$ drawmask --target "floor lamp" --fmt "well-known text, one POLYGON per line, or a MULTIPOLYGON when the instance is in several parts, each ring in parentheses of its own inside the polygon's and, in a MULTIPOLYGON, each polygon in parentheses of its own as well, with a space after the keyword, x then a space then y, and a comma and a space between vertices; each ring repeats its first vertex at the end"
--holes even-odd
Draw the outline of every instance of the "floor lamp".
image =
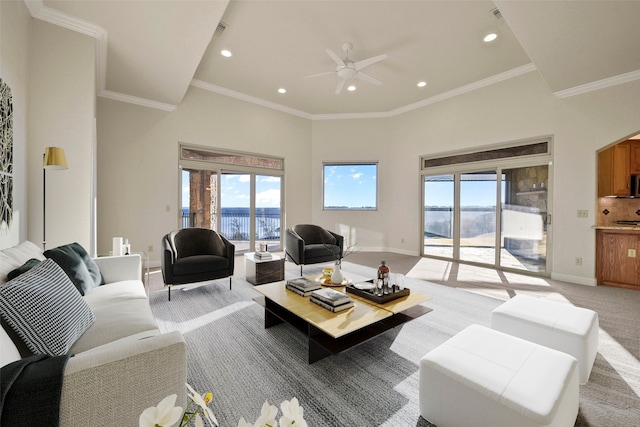
POLYGON ((58 147, 46 147, 43 156, 43 250, 46 250, 46 170, 61 170, 68 169, 66 158, 63 149, 58 147))

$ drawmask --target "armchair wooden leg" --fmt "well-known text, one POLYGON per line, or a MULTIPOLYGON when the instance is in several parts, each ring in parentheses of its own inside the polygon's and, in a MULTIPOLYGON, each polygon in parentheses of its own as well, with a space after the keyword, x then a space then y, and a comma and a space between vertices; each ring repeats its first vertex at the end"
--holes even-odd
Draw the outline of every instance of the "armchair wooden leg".
POLYGON ((231 276, 229 277, 230 291, 232 288, 232 277, 231 276))
POLYGON ((302 267, 303 267, 301 263, 300 268, 300 274, 302 277, 303 270, 302 272, 302 267))
POLYGON ((171 301, 171 285, 168 285, 168 300, 171 301))

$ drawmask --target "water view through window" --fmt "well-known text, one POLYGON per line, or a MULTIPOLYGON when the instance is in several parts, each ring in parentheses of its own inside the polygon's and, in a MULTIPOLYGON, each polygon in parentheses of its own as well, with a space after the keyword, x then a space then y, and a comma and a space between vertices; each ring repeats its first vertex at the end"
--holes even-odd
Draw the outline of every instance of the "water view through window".
POLYGON ((257 242, 266 243, 270 251, 280 249, 281 191, 281 177, 243 173, 221 173, 220 178, 220 191, 217 191, 217 174, 210 171, 182 170, 183 189, 182 194, 182 227, 202 227, 215 229, 235 244, 237 252, 253 251, 257 242), (220 216, 217 215, 217 202, 219 196, 220 202, 220 216), (252 180, 255 197, 251 198, 252 180))
POLYGON ((373 163, 367 164, 325 164, 323 167, 323 177, 324 199, 323 206, 325 210, 373 210, 377 209, 377 164, 373 163))

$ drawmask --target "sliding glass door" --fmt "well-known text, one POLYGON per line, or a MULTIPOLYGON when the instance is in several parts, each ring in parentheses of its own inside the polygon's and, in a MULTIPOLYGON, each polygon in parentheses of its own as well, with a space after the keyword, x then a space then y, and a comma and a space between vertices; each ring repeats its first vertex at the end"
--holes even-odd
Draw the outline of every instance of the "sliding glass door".
POLYGON ((549 165, 533 165, 523 167, 487 169, 476 171, 466 171, 423 177, 424 216, 423 221, 423 255, 534 273, 543 274, 547 271, 548 207, 549 165))
POLYGON ((281 177, 277 176, 255 175, 255 205, 256 243, 261 243, 267 245, 268 250, 276 250, 280 249, 281 206, 281 177))
POLYGON ((181 227, 207 227, 218 232, 234 243, 237 253, 251 252, 255 250, 257 243, 266 243, 269 250, 278 250, 282 248, 280 231, 283 194, 284 159, 266 155, 238 152, 214 148, 181 144, 180 151, 182 206, 181 227))
POLYGON ((423 236, 424 242, 424 254, 428 255, 451 258, 453 257, 454 239, 454 175, 451 174, 437 176, 425 177, 423 185, 424 207, 424 216, 423 220, 424 226, 423 236))
POLYGON ((502 246, 500 254, 500 264, 505 267, 541 273, 546 272, 547 250, 548 196, 548 165, 535 166, 509 169, 503 170, 506 186, 503 199, 501 218, 501 238, 502 246))
POLYGON ((479 172, 465 173, 459 175, 460 195, 459 209, 460 215, 460 223, 459 256, 460 260, 469 261, 485 264, 495 265, 497 186, 496 171, 483 171, 479 172))

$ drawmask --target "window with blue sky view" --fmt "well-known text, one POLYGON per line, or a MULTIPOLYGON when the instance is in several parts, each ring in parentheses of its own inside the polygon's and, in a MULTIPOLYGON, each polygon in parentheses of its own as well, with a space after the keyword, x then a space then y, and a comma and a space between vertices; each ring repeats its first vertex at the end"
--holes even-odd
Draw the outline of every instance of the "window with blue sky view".
POLYGON ((355 163, 353 164, 325 164, 323 168, 324 209, 349 210, 377 210, 377 163, 355 163))

